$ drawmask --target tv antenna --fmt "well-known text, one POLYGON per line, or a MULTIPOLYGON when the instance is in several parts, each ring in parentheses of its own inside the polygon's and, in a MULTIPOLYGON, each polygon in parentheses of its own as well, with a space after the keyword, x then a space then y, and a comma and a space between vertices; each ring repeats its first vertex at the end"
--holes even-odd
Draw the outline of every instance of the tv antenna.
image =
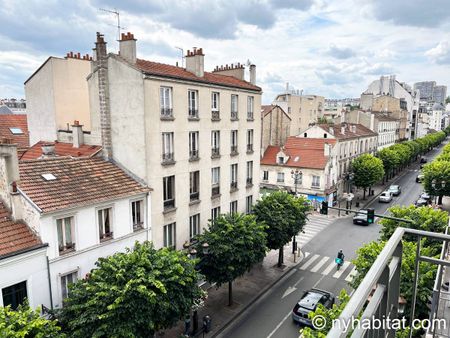
POLYGON ((120 13, 115 7, 114 10, 112 10, 107 9, 99 8, 100 11, 102 11, 116 15, 117 21, 117 27, 116 25, 118 32, 118 40, 120 40, 120 36, 122 28, 123 29, 125 29, 125 27, 120 26, 120 13))
POLYGON ((180 47, 175 46, 175 48, 181 51, 181 58, 182 64, 182 68, 184 68, 184 57, 185 59, 184 54, 184 49, 180 47))

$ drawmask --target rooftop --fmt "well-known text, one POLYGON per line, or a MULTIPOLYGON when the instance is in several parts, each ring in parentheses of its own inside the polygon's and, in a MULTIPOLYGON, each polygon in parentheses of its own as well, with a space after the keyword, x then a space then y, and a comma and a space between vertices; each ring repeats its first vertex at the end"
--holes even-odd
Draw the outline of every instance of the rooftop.
POLYGON ((348 139, 353 138, 373 136, 379 135, 368 128, 360 124, 344 123, 341 124, 336 124, 332 125, 326 124, 319 124, 318 126, 327 132, 329 132, 329 128, 333 128, 334 133, 334 137, 338 139, 348 139), (345 126, 345 134, 342 133, 341 126, 345 126), (355 126, 355 132, 352 132, 350 126, 355 126))
POLYGON ((20 177, 19 189, 44 213, 70 208, 83 206, 145 193, 151 190, 136 181, 114 164, 100 158, 88 158, 57 157, 51 158, 23 161, 19 163, 20 177), (56 179, 47 179, 43 177, 52 177, 46 174, 52 174, 56 179))
MULTIPOLYGON (((55 155, 58 156, 84 157, 91 157, 95 155, 100 151, 102 147, 94 145, 88 145, 82 144, 79 148, 73 147, 73 143, 54 142, 55 148, 55 155)), ((19 160, 28 160, 37 159, 42 156, 42 145, 49 143, 44 141, 39 141, 23 153, 19 160)))
POLYGON ((18 146, 18 150, 30 147, 29 146, 29 134, 27 122, 27 115, 23 114, 2 114, 0 120, 0 139, 5 138, 12 139, 14 144, 15 142, 18 146))

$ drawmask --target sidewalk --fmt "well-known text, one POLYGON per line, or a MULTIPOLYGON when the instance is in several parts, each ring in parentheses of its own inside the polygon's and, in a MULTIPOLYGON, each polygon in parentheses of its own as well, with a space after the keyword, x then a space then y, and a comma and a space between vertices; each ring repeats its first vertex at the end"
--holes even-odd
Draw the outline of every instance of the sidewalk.
MULTIPOLYGON (((210 315, 212 322, 212 330, 204 336, 211 337, 217 335, 258 299, 264 295, 270 288, 297 265, 301 262, 303 256, 297 257, 295 263, 292 251, 292 246, 286 245, 284 248, 284 265, 281 269, 276 266, 278 261, 278 250, 274 250, 270 251, 261 263, 254 266, 252 270, 233 282, 233 297, 234 303, 230 308, 228 305, 228 284, 223 285, 219 288, 211 287, 208 291, 208 297, 203 308, 198 311, 199 325, 201 329, 203 316, 210 315)), ((163 332, 158 333, 156 336, 161 337, 181 337, 184 330, 184 322, 180 321, 177 326, 163 332)), ((191 330, 193 323, 191 319, 191 330)))

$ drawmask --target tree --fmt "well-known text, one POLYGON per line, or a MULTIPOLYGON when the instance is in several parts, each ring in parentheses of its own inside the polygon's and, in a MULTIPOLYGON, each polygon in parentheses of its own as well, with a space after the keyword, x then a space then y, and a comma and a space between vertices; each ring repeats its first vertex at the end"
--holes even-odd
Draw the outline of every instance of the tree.
POLYGON ((423 184, 426 191, 431 195, 435 196, 439 196, 438 204, 442 204, 442 200, 443 196, 450 196, 450 162, 443 160, 443 156, 440 160, 436 161, 436 160, 424 166, 423 171, 424 178, 423 179, 423 184))
POLYGON ((450 96, 448 96, 445 101, 446 104, 450 103, 450 96))
POLYGON ((92 270, 88 277, 71 285, 69 296, 66 300, 63 308, 58 316, 71 337, 151 337, 159 330, 171 327, 179 320, 184 318, 189 313, 194 301, 202 297, 203 293, 198 284, 199 275, 195 268, 195 260, 191 260, 183 252, 165 248, 156 251, 150 242, 135 243, 134 249, 127 249, 125 253, 118 253, 106 258, 100 258, 96 263, 96 268, 92 270))
POLYGON ((364 198, 365 200, 366 189, 370 187, 377 182, 378 182, 383 178, 384 174, 383 162, 379 159, 370 154, 363 154, 355 159, 352 163, 352 168, 354 175, 354 181, 356 186, 364 189, 364 198))
POLYGON ((16 310, 12 310, 10 306, 4 307, 0 307, 0 337, 17 338, 62 338, 66 337, 64 333, 63 334, 56 320, 48 320, 40 316, 40 309, 33 310, 26 304, 19 306, 16 310))
POLYGON ((382 160, 385 173, 386 180, 393 176, 393 171, 399 166, 400 162, 400 158, 398 154, 395 150, 390 149, 390 147, 382 149, 378 152, 377 157, 381 159, 382 160))
POLYGON ((301 197, 295 197, 283 191, 277 191, 273 193, 265 196, 255 204, 253 211, 256 216, 258 222, 264 222, 267 226, 266 230, 267 236, 267 246, 271 249, 279 249, 278 267, 281 267, 283 263, 283 251, 284 245, 288 243, 292 237, 298 234, 303 228, 306 223, 307 217, 307 213, 312 209, 305 198, 301 197))
MULTIPOLYGON (((403 250, 401 266, 400 281, 400 294, 405 298, 407 303, 405 307, 405 316, 408 317, 411 315, 410 311, 412 308, 411 299, 412 301, 413 284, 415 268, 416 243, 403 241, 403 250)), ((417 283, 416 316, 419 318, 427 317, 429 310, 427 306, 428 300, 428 296, 432 293, 437 270, 437 266, 431 263, 421 262, 419 265, 419 278, 417 283)), ((364 245, 357 250, 357 257, 351 262, 356 266, 357 273, 350 284, 353 288, 357 288, 381 252, 386 242, 378 242, 374 241, 364 245)), ((434 256, 431 248, 423 246, 421 254, 425 256, 434 256)), ((426 243, 422 239, 422 244, 426 243)))
POLYGON ((266 238, 265 225, 261 223, 257 223, 254 215, 247 215, 236 213, 222 215, 215 220, 205 232, 197 237, 197 245, 196 249, 199 254, 199 268, 209 282, 214 282, 219 286, 225 283, 229 283, 229 305, 232 306, 232 284, 233 280, 250 270, 255 263, 262 261, 265 256, 267 248, 266 243, 266 238), (209 246, 208 253, 202 252, 202 244, 206 242, 209 246))

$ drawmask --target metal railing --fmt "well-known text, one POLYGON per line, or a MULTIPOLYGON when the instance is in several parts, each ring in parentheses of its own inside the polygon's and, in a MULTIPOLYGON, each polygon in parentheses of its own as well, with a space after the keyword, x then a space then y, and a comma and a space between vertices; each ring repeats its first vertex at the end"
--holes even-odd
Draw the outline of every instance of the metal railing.
POLYGON ((173 109, 171 108, 161 108, 160 113, 161 111, 161 117, 164 118, 172 118, 173 116, 173 109))
POLYGON ((211 113, 211 120, 214 121, 219 121, 220 119, 220 113, 217 109, 217 112, 216 110, 212 110, 211 113))
MULTIPOLYGON (((415 270, 413 282, 413 293, 411 301, 411 320, 414 319, 417 294, 417 288, 419 273, 419 262, 426 262, 442 266, 450 266, 450 261, 425 256, 421 256, 421 247, 420 243, 422 238, 429 238, 443 241, 446 247, 450 239, 450 235, 406 228, 398 227, 388 241, 357 289, 355 291, 351 298, 339 317, 335 322, 327 337, 334 338, 348 336, 352 327, 345 324, 351 323, 353 319, 360 318, 361 321, 365 319, 383 319, 388 318, 392 320, 398 318, 399 301, 400 291, 400 276, 402 257, 402 240, 405 235, 412 235, 416 237, 417 241, 415 265, 415 270)), ((381 327, 377 329, 373 328, 369 329, 363 326, 358 326, 351 334, 351 338, 362 337, 395 337, 395 331, 393 328, 381 327)))

